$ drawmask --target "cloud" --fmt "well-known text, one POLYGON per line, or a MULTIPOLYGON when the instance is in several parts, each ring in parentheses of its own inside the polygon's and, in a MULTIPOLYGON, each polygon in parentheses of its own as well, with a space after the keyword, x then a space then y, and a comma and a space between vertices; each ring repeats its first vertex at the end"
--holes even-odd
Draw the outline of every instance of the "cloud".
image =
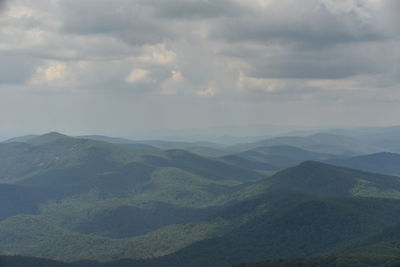
POLYGON ((400 30, 398 26, 400 23, 400 2, 395 0, 384 0, 373 2, 373 7, 377 15, 376 22, 380 30, 384 32, 388 35, 393 35, 398 37, 400 34, 400 30))
POLYGON ((171 0, 167 1, 159 0, 144 0, 143 4, 150 6, 154 9, 157 15, 163 18, 168 19, 207 19, 219 17, 227 16, 231 17, 239 15, 244 12, 244 8, 236 4, 235 5, 235 1, 227 0, 215 0, 211 1, 205 0, 171 0))
POLYGON ((143 53, 135 58, 137 61, 143 64, 152 65, 161 65, 159 66, 173 64, 176 59, 176 53, 170 50, 168 50, 164 44, 159 44, 155 45, 148 45, 143 47, 143 53))
MULTIPOLYGON (((237 124, 297 120, 316 124, 325 122, 324 116, 339 122, 343 119, 325 106, 339 105, 343 113, 353 111, 347 118, 350 123, 359 121, 354 109, 371 113, 368 109, 390 110, 397 114, 400 110, 393 103, 393 99, 400 99, 399 36, 399 22, 400 5, 398 0, 214 0, 73 0, 63 1, 41 0, 8 1, 0 0, 2 11, 0 18, 0 103, 0 114, 19 107, 31 106, 22 101, 25 97, 44 106, 37 116, 45 116, 46 107, 56 110, 60 118, 67 118, 69 112, 79 118, 79 128, 88 125, 102 114, 106 122, 100 121, 92 129, 108 123, 115 128, 127 129, 124 114, 137 114, 137 124, 144 128, 166 125, 178 127, 192 123, 201 125, 233 123, 237 124), (65 103, 67 99, 73 104, 91 107, 92 112, 83 107, 79 116, 78 109, 65 103), (277 118, 269 115, 278 110, 277 118), (145 112, 151 106, 152 112, 145 112)), ((55 125, 53 119, 48 119, 46 125, 55 125)), ((128 131, 135 132, 134 125, 128 131)))
POLYGON ((83 1, 77 0, 60 1, 59 12, 63 27, 64 32, 73 34, 84 35, 94 35, 98 34, 112 36, 130 44, 138 45, 147 44, 154 44, 162 41, 167 38, 171 38, 172 34, 166 25, 159 23, 152 18, 149 8, 139 4, 135 1, 123 0, 110 1, 106 0, 87 0, 83 1))
POLYGON ((300 49, 296 47, 287 46, 260 48, 247 48, 228 53, 227 56, 236 57, 247 63, 246 74, 258 78, 291 79, 340 79, 354 76, 362 74, 377 73, 384 71, 386 67, 380 63, 381 57, 366 57, 365 54, 372 50, 377 54, 381 47, 363 47, 358 45, 353 47, 345 46, 333 47, 328 49, 318 50, 300 49))
POLYGON ((135 69, 126 77, 125 81, 129 83, 133 83, 142 82, 147 80, 149 75, 149 71, 144 69, 142 69, 138 68, 140 69, 135 69))
POLYGON ((371 26, 366 19, 352 10, 345 12, 336 12, 325 5, 321 1, 313 0, 303 2, 292 0, 283 0, 281 1, 271 1, 267 8, 259 10, 254 10, 251 14, 235 19, 225 19, 222 23, 217 24, 212 34, 214 38, 226 40, 232 42, 282 43, 293 43, 311 47, 330 46, 340 43, 357 42, 373 40, 377 40, 384 37, 371 26))
POLYGON ((391 38, 387 31, 390 25, 397 25, 392 21, 380 26, 380 21, 387 17, 388 13, 382 6, 378 8, 373 0, 369 1, 347 0, 349 1, 313 0, 303 2, 291 0, 267 1, 252 4, 254 13, 235 19, 225 18, 215 23, 210 37, 227 44, 220 49, 220 54, 241 63, 242 67, 241 71, 250 77, 265 79, 341 79, 366 75, 375 75, 391 71, 396 63, 396 59, 388 51, 396 51, 395 46, 389 44, 391 38))
POLYGON ((215 95, 217 91, 215 87, 211 86, 209 88, 202 90, 197 91, 194 93, 198 96, 207 97, 211 97, 215 95))
POLYGON ((40 60, 31 57, 27 57, 26 55, 18 53, 0 52, 0 84, 20 84, 29 81, 34 74, 36 66, 39 64, 40 60))
POLYGON ((189 86, 191 86, 186 83, 185 79, 180 71, 176 70, 172 70, 171 73, 170 77, 163 82, 162 81, 161 87, 158 93, 162 95, 174 95, 180 92, 180 91, 184 91, 189 86))
POLYGON ((6 3, 6 0, 0 0, 0 11, 3 9, 6 3))

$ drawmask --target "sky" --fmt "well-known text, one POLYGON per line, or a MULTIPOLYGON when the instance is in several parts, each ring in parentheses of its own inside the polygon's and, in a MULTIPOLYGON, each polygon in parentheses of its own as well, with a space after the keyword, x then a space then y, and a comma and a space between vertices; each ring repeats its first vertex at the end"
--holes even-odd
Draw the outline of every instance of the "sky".
MULTIPOLYGON (((119 136, 141 136, 167 129, 214 129, 261 126, 303 128, 347 127, 400 124, 400 4, 397 0, 69 0, 0 0, 0 136, 57 131, 71 134, 105 134, 119 136)), ((258 135, 268 135, 263 131, 253 132, 258 135)))

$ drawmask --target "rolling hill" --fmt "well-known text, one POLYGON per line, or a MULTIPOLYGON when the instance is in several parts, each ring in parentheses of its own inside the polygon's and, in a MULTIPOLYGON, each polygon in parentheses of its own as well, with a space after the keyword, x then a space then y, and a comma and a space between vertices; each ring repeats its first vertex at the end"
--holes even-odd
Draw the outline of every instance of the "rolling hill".
MULTIPOLYGON (((173 254, 155 260, 147 266, 224 266, 235 263, 257 261, 267 259, 293 257, 315 256, 334 251, 350 248, 361 239, 366 238, 370 235, 378 232, 383 228, 399 222, 398 207, 400 202, 396 200, 368 199, 352 199, 318 198, 306 196, 290 196, 290 192, 280 192, 292 199, 284 204, 278 202, 276 207, 271 203, 270 211, 253 219, 223 236, 198 242, 173 254)), ((270 201, 274 202, 273 198, 265 201, 266 206, 270 201)))
POLYGON ((400 175, 400 154, 386 152, 378 153, 347 158, 337 159, 333 159, 326 162, 339 166, 362 170, 372 172, 389 174, 396 175, 400 175))
POLYGON ((244 164, 244 166, 252 167, 252 168, 260 170, 281 170, 287 168, 292 167, 302 162, 311 160, 318 161, 324 161, 330 159, 338 158, 338 156, 334 155, 317 152, 310 151, 296 147, 292 146, 262 146, 264 147, 259 147, 239 153, 222 157, 223 160, 237 164, 244 164), (242 162, 239 161, 240 158, 242 162))
MULTIPOLYGON (((143 266, 221 266, 225 263, 234 263, 279 257, 310 256, 354 246, 380 233, 381 229, 400 223, 399 200, 391 199, 398 197, 399 178, 343 168, 316 162, 307 162, 249 185, 238 187, 233 193, 222 190, 216 196, 227 194, 224 203, 231 203, 220 207, 201 209, 179 207, 164 203, 156 203, 149 205, 149 197, 141 204, 133 199, 109 200, 103 196, 92 198, 74 197, 43 206, 40 215, 16 216, 0 223, 0 237, 8 242, 0 247, 2 251, 14 251, 21 254, 59 259, 97 259, 110 260, 114 257, 121 258, 126 257, 135 258, 167 255, 158 259, 144 261, 143 266), (68 245, 57 242, 46 255, 42 251, 61 234, 68 243, 69 252, 64 250, 61 258, 58 254, 59 247, 68 245), (175 246, 170 250, 156 248, 168 240, 152 239, 157 236, 166 238, 165 234, 174 240, 175 246), (15 243, 11 240, 21 236, 29 236, 30 242, 15 243), (359 191, 360 181, 368 186, 369 190, 359 191), (246 194, 242 201, 238 201, 235 194, 246 194), (141 245, 148 248, 146 253, 140 251, 141 245), (36 250, 29 249, 30 244, 36 244, 36 250), (126 245, 133 249, 123 250, 126 245), (204 227, 200 236, 199 227, 204 227), (42 240, 44 232, 47 238, 42 240), (182 240, 179 246, 176 240, 182 240), (76 249, 83 252, 78 254, 76 249)), ((173 150, 171 158, 182 155, 173 150)), ((174 186, 180 189, 184 185, 180 182, 174 186)), ((159 194, 149 189, 148 194, 159 194)), ((168 201, 168 197, 163 196, 159 198, 168 201)), ((168 176, 161 174, 160 179, 164 179, 168 176)), ((200 196, 198 201, 205 200, 204 196, 200 196)))
POLYGON ((262 176, 253 171, 210 158, 202 157, 182 150, 158 151, 135 150, 104 142, 69 137, 56 133, 49 133, 30 140, 26 143, 9 143, 0 145, 0 154, 2 158, 0 165, 0 180, 38 186, 62 184, 67 187, 66 183, 73 185, 75 180, 81 188, 86 187, 91 188, 95 182, 117 179, 123 175, 125 180, 128 173, 133 174, 137 173, 137 177, 130 178, 130 181, 148 179, 149 173, 144 175, 146 169, 150 172, 158 168, 175 167, 210 179, 223 180, 239 180, 243 181, 262 178, 262 176))
POLYGON ((357 154, 363 154, 376 152, 380 150, 369 143, 352 137, 328 133, 320 133, 307 136, 282 136, 263 140, 258 142, 234 145, 226 148, 227 151, 242 152, 260 147, 281 146, 291 146, 315 152, 345 156, 345 155, 350 156, 357 154))
POLYGON ((317 162, 309 161, 301 164, 295 167, 284 170, 271 177, 259 182, 269 191, 280 190, 286 190, 299 191, 311 194, 329 196, 355 196, 378 197, 391 197, 398 198, 400 190, 400 178, 397 177, 365 172, 352 169, 344 168, 317 162))
POLYGON ((376 237, 388 236, 400 222, 399 209, 400 178, 338 167, 317 162, 306 162, 295 167, 282 171, 271 177, 264 179, 249 187, 258 189, 250 199, 241 201, 219 212, 216 216, 221 218, 228 219, 243 216, 249 211, 258 211, 255 216, 248 216, 249 220, 225 235, 197 242, 173 254, 148 262, 148 266, 223 266, 236 263, 286 257, 303 257, 316 256, 338 250, 342 250, 388 240, 376 237), (360 189, 360 184, 368 184, 368 188, 360 189))
MULTIPOLYGON (((110 263, 84 263, 96 266, 182 266, 218 266, 286 257, 319 257, 323 254, 384 242, 395 242, 400 221, 400 177, 391 176, 335 166, 321 162, 307 161, 268 177, 260 173, 273 165, 255 158, 246 158, 235 155, 219 158, 209 158, 178 149, 163 151, 138 150, 100 141, 69 137, 55 132, 26 141, 0 144, 0 180, 0 190, 2 202, 0 206, 0 254, 34 256, 67 261, 86 260, 110 261, 110 263), (126 258, 131 260, 113 261, 126 258)), ((304 158, 323 159, 333 155, 289 146, 264 146, 254 148, 253 155, 271 156, 271 160, 296 163, 304 158)))
POLYGON ((0 145, 0 152, 4 156, 0 163, 0 171, 3 181, 11 184, 0 186, 5 192, 2 196, 5 200, 0 207, 1 216, 0 227, 1 240, 8 240, 0 246, 0 250, 8 253, 38 256, 64 260, 73 259, 109 259, 127 257, 144 257, 161 255, 175 251, 193 242, 229 230, 229 225, 237 222, 219 222, 206 219, 216 208, 207 208, 222 194, 245 182, 265 177, 255 171, 236 166, 216 159, 202 157, 182 150, 160 151, 150 151, 136 150, 105 142, 70 137, 55 133, 50 133, 33 139, 26 143, 13 142, 0 145), (168 241, 171 237, 182 239, 173 245, 168 241), (160 237, 166 237, 164 244, 160 246, 160 237), (57 241, 60 235, 65 237, 65 241, 57 241), (64 246, 71 250, 62 252, 64 246), (126 251, 126 245, 133 247, 126 251))

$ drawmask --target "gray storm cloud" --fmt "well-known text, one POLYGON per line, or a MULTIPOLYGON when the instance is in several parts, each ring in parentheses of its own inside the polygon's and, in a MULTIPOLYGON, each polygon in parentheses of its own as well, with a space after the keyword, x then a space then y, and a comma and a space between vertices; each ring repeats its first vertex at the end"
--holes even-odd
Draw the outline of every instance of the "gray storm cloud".
POLYGON ((29 80, 32 76, 38 64, 38 60, 34 58, 29 58, 22 54, 17 54, 0 52, 0 62, 6 62, 9 64, 0 64, 0 83, 7 84, 16 84, 23 83, 29 80))
POLYGON ((151 16, 149 8, 138 4, 133 1, 121 0, 115 1, 97 0, 99 1, 89 0, 81 1, 76 0, 60 1, 60 17, 63 23, 62 29, 65 33, 69 33, 83 35, 91 35, 102 34, 117 38, 133 45, 140 45, 148 43, 158 43, 172 36, 170 29, 151 16))
POLYGON ((288 1, 284 0, 280 2, 276 1, 267 10, 236 19, 229 19, 217 25, 213 33, 214 37, 218 39, 224 39, 235 42, 250 41, 261 43, 281 42, 286 43, 296 43, 311 47, 330 46, 343 43, 347 43, 378 40, 383 37, 371 27, 354 14, 336 14, 331 10, 318 4, 318 1, 297 2, 293 4, 298 12, 291 12, 285 9, 288 1), (283 12, 276 12, 279 11, 286 10, 283 12))
POLYGON ((395 32, 396 32, 399 36, 400 32, 398 25, 400 25, 400 1, 394 0, 387 0, 387 10, 386 10, 389 17, 389 22, 388 20, 389 27, 391 26, 393 27, 395 32))
POLYGON ((0 0, 0 10, 1 12, 4 7, 6 2, 6 1, 7 0, 0 0))
POLYGON ((7 129, 22 129, 25 125, 42 131, 67 129, 104 133, 103 130, 115 129, 115 134, 170 127, 179 128, 234 124, 291 123, 297 122, 316 125, 331 123, 351 125, 355 123, 400 123, 398 116, 390 116, 400 112, 399 37, 400 0, 369 1, 359 0, 336 1, 332 0, 214 0, 68 0, 62 1, 40 0, 8 1, 0 0, 1 15, 0 20, 0 120, 7 129), (74 122, 64 127, 65 121, 74 122), (13 12, 5 17, 4 12, 13 12))
POLYGON ((168 1, 158 0, 144 0, 143 3, 144 5, 148 5, 154 8, 157 14, 164 18, 177 19, 203 19, 220 17, 227 16, 233 17, 239 15, 245 11, 243 7, 238 5, 234 1, 226 0, 216 0, 212 1, 196 0, 172 0, 168 1))

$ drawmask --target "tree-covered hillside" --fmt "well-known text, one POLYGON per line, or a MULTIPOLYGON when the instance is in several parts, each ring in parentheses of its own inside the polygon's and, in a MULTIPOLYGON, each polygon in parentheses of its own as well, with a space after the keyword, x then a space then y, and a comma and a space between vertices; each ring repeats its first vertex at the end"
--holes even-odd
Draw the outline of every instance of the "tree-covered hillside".
MULTIPOLYGON (((398 229, 400 222, 400 177, 393 176, 340 167, 313 161, 307 161, 269 176, 269 165, 258 158, 245 158, 239 154, 218 158, 205 157, 182 150, 137 149, 123 145, 82 138, 72 138, 55 132, 20 142, 0 143, 0 241, 0 254, 33 256, 69 262, 87 260, 86 266, 124 266, 155 267, 160 266, 213 267, 285 257, 319 257, 328 253, 399 240, 398 229)), ((256 148, 250 155, 263 155, 275 162, 297 162, 307 158, 324 159, 332 155, 286 146, 256 148)), ((30 262, 29 258, 7 257, 8 261, 21 260, 30 262)), ((84 263, 72 263, 80 267, 84 263)))

